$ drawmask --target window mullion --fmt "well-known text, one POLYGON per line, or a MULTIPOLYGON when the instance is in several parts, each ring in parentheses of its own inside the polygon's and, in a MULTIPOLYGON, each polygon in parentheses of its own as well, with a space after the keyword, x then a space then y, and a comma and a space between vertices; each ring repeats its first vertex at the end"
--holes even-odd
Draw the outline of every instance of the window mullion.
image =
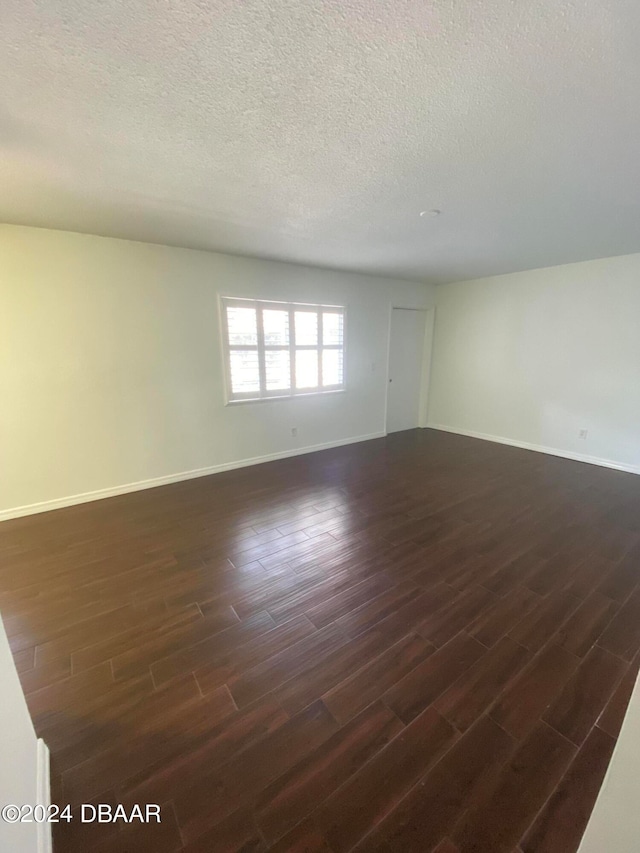
POLYGON ((264 331, 262 307, 256 307, 257 317, 257 329, 258 351, 259 378, 260 386, 260 395, 264 396, 267 390, 266 381, 266 364, 264 338, 264 331))
POLYGON ((294 311, 291 307, 289 310, 289 338, 290 360, 290 370, 291 392, 292 396, 296 391, 296 380, 295 357, 295 320, 294 311))
POLYGON ((322 357, 323 335, 323 316, 322 311, 317 311, 317 331, 318 339, 317 337, 318 345, 317 355, 318 361, 318 388, 322 390, 323 384, 323 372, 322 357))

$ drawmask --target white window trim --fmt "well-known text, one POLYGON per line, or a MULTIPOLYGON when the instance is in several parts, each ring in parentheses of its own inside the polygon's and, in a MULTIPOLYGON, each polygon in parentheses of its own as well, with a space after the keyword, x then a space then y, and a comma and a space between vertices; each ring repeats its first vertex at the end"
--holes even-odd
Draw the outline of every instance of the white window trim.
POLYGON ((343 393, 346 389, 346 307, 339 305, 300 303, 220 296, 219 305, 221 324, 221 340, 223 353, 225 386, 225 405, 234 405, 330 394, 343 393), (257 314, 257 325, 258 341, 257 345, 230 345, 226 307, 253 307, 264 310, 289 310, 289 342, 291 381, 291 388, 285 391, 281 389, 273 390, 266 390, 266 369, 264 353, 269 350, 278 350, 287 349, 285 345, 264 345, 261 310, 257 314), (260 378, 260 392, 258 396, 255 392, 232 393, 230 353, 234 350, 255 350, 258 354, 260 378), (295 384, 295 350, 309 350, 318 352, 320 386, 304 389, 296 389, 295 384), (294 316, 295 311, 308 311, 318 315, 318 345, 296 345, 294 316), (322 350, 342 351, 343 361, 343 380, 341 384, 322 387, 322 350), (343 331, 342 344, 324 345, 323 340, 322 315, 324 311, 343 314, 343 331))

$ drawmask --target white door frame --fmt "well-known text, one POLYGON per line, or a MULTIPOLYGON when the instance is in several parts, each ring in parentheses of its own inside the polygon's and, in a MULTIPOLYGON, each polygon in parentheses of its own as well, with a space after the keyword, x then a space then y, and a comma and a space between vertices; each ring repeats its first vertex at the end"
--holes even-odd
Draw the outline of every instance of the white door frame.
POLYGON ((428 399, 431 369, 432 355, 435 326, 435 306, 431 305, 405 304, 391 303, 389 307, 387 342, 387 360, 384 420, 384 431, 387 436, 387 426, 389 394, 391 342, 391 328, 394 309, 420 311, 425 312, 425 331, 422 364, 419 410, 419 428, 425 428, 428 424, 428 399))

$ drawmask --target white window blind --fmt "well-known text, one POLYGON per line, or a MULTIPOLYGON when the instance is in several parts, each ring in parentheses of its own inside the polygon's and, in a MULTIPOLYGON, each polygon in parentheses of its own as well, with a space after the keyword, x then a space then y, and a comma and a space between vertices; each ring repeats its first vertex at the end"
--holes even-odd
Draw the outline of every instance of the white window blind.
POLYGON ((228 395, 228 401, 260 399, 336 391, 344 388, 344 307, 271 302, 224 297, 222 302, 228 395))

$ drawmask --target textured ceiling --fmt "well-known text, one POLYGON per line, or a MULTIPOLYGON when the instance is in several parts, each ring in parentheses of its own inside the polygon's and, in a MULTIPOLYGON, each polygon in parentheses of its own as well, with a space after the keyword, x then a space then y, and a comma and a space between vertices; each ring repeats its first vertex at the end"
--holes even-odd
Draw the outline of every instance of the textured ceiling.
POLYGON ((640 3, 636 0, 272 0, 0 0, 0 220, 444 282, 640 250, 640 3), (431 207, 443 210, 440 217, 418 215, 431 207))

